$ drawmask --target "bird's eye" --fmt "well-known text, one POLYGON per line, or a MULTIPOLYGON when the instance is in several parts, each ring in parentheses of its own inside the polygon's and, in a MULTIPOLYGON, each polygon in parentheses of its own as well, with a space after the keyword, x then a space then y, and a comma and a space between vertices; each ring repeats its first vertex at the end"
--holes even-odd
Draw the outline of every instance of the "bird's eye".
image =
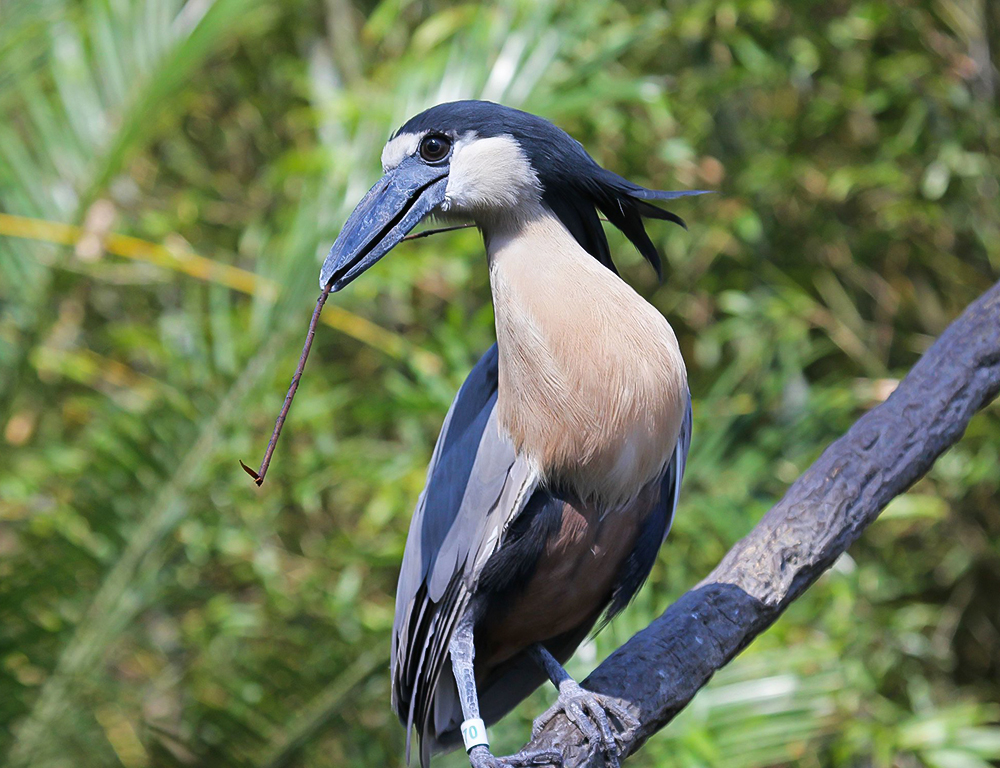
POLYGON ((445 136, 438 134, 432 134, 425 137, 420 144, 420 155, 422 159, 428 162, 436 162, 442 160, 447 156, 451 146, 450 140, 445 136))

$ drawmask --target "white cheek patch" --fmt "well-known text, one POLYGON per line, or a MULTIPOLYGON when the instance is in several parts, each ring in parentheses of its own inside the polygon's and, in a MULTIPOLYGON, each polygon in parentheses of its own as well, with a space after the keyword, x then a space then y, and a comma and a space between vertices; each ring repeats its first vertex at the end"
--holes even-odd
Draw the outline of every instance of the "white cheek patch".
POLYGON ((383 172, 387 172, 397 167, 407 157, 416 153, 420 141, 427 132, 425 131, 418 134, 410 133, 404 133, 399 135, 387 142, 382 152, 381 161, 383 172))
POLYGON ((480 139, 474 134, 467 134, 455 143, 451 160, 449 177, 443 208, 455 210, 470 209, 490 209, 514 207, 524 202, 526 197, 536 201, 542 190, 538 178, 525 154, 516 140, 510 134, 480 139))

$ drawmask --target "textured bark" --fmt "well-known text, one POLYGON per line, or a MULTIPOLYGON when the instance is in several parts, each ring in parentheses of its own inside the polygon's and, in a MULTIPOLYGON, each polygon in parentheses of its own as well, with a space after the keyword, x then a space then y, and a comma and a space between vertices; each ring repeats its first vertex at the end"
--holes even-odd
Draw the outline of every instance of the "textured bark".
MULTIPOLYGON (((937 457, 962 436, 972 416, 1000 393, 1000 282, 968 308, 931 347, 886 401, 859 419, 845 435, 832 444, 744 539, 731 549, 712 573, 646 628, 630 639, 584 681, 585 688, 620 698, 642 724, 625 749, 626 755, 635 752, 648 738, 669 723, 716 672, 764 630, 852 544, 893 498, 902 493, 930 469, 937 457)), ((606 763, 564 716, 557 717, 528 746, 534 749, 558 748, 565 754, 565 768, 598 767, 606 763)))

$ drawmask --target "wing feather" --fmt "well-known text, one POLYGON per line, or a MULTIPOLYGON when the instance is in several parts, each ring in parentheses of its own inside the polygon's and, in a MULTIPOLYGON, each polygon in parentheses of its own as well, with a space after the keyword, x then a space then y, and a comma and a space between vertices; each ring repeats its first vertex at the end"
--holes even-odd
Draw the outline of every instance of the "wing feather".
MULTIPOLYGON (((503 543, 508 530, 539 485, 538 471, 516 454, 511 443, 500 432, 496 415, 497 353, 495 344, 479 361, 461 387, 447 415, 432 456, 426 486, 418 501, 410 527, 397 591, 392 658, 393 708, 407 729, 407 757, 408 761, 414 725, 421 733, 420 765, 427 766, 432 750, 447 745, 437 742, 457 727, 450 688, 436 701, 437 688, 444 672, 454 625, 467 609, 484 565, 503 543)), ((691 437, 691 406, 689 397, 678 440, 660 482, 660 493, 636 547, 624 564, 604 622, 626 606, 644 582, 674 516, 691 437)), ((499 684, 510 687, 498 705, 485 695, 482 702, 487 709, 507 709, 509 696, 538 684, 534 672, 521 681, 519 673, 499 684)), ((595 619, 591 616, 564 650, 568 655, 595 619)))
POLYGON ((421 763, 426 764, 434 730, 434 693, 442 672, 455 623, 465 610, 483 564, 502 542, 504 534, 538 484, 538 474, 524 459, 517 456, 510 441, 501 434, 496 416, 497 350, 495 344, 479 361, 461 387, 447 415, 432 456, 426 484, 412 518, 397 589, 392 656, 393 708, 407 728, 407 751, 409 755, 413 724, 421 730, 421 763))

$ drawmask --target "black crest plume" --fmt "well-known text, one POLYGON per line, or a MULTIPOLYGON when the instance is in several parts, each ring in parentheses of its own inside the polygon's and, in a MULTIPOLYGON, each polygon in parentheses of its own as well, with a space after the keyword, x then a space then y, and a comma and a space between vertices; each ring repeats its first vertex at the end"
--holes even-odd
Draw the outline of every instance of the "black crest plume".
POLYGON ((655 218, 686 226, 680 217, 649 202, 670 200, 680 197, 703 194, 704 191, 661 191, 644 188, 598 165, 579 142, 549 121, 526 112, 490 102, 469 100, 446 103, 431 108, 410 119, 397 133, 430 130, 446 130, 456 135, 471 131, 483 138, 504 135, 512 136, 525 152, 542 185, 544 203, 557 215, 581 246, 611 270, 616 272, 598 211, 623 232, 662 278, 661 258, 645 230, 642 218, 655 218))
POLYGON ((537 158, 529 156, 543 186, 543 201, 552 209, 581 245, 604 265, 616 272, 598 211, 625 235, 662 279, 662 266, 659 253, 646 232, 643 219, 650 218, 669 221, 686 228, 685 221, 672 212, 653 205, 650 200, 664 201, 687 196, 706 194, 701 190, 679 191, 661 191, 642 187, 597 164, 579 142, 549 123, 552 129, 563 135, 557 146, 537 158))

